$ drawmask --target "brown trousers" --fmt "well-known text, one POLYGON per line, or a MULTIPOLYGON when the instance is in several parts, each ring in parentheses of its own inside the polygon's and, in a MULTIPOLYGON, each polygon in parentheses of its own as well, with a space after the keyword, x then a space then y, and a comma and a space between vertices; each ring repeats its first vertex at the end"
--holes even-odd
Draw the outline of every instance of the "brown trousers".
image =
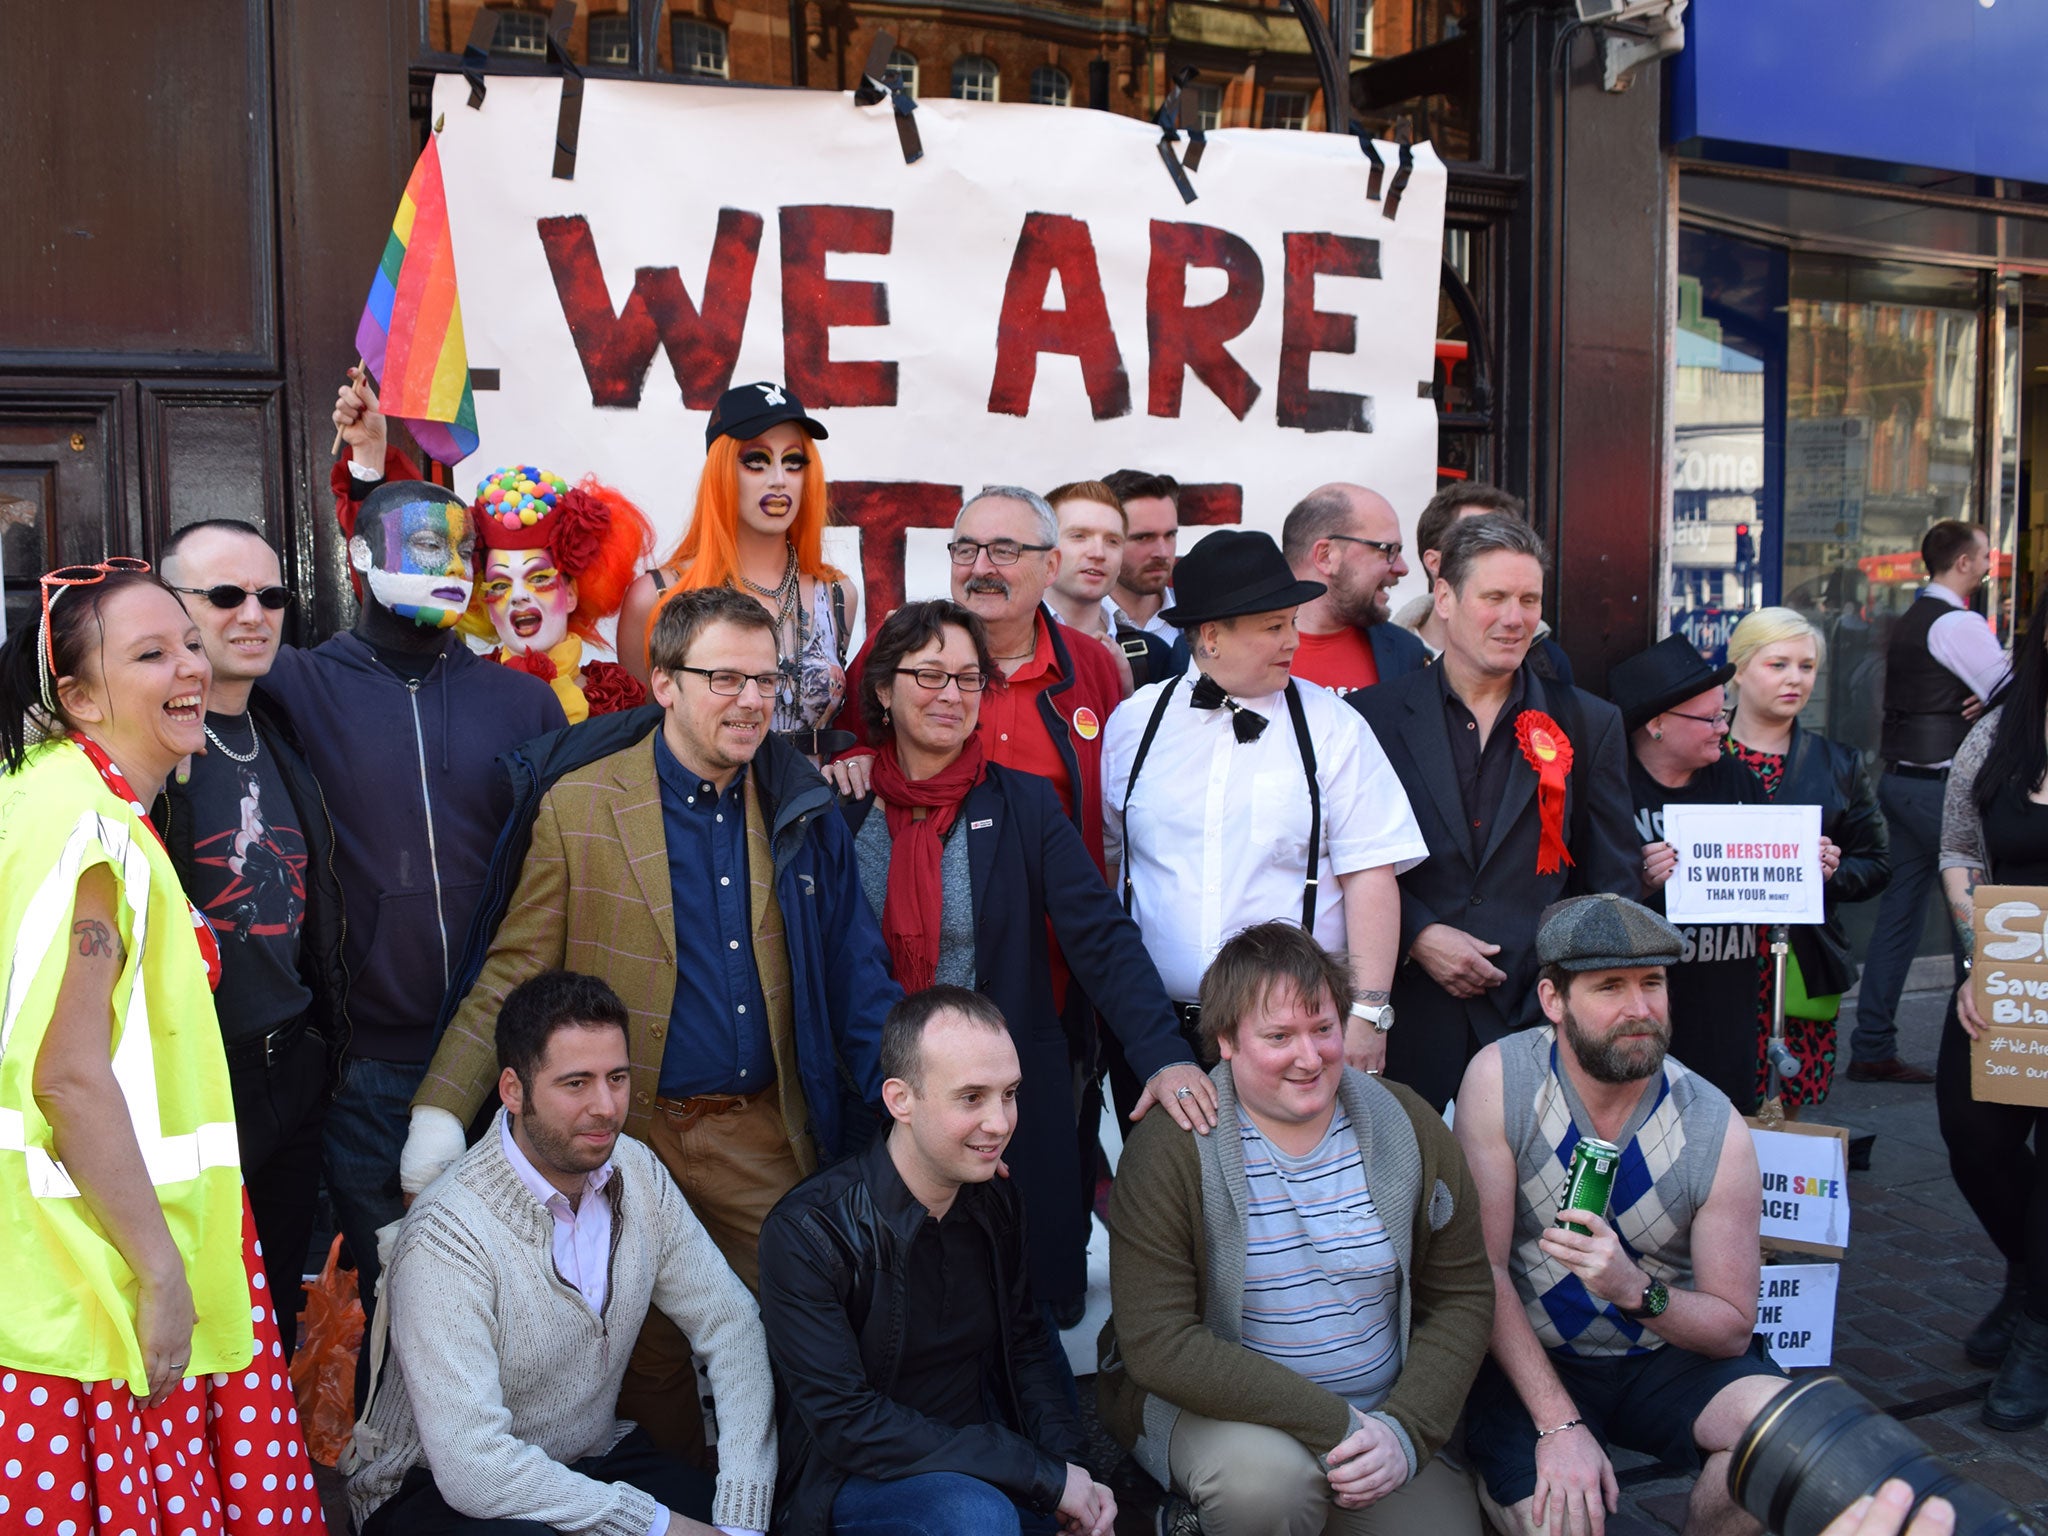
MULTIPOLYGON (((758 1235, 769 1210, 800 1180, 801 1172, 788 1142, 774 1087, 752 1095, 716 1103, 702 1114, 657 1106, 649 1127, 647 1142, 686 1197, 691 1208, 732 1269, 751 1291, 758 1289, 758 1235)), ((638 1422, 661 1449, 701 1465, 705 1463, 706 1419, 689 1340, 667 1316, 650 1308, 630 1358, 618 1403, 618 1416, 638 1422)))

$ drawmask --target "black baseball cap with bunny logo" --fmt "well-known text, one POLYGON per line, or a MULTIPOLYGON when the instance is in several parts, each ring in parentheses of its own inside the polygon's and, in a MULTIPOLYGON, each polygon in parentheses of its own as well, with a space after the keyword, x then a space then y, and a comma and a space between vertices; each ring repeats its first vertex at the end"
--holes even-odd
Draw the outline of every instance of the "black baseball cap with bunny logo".
POLYGON ((743 441, 756 437, 775 425, 786 422, 796 423, 814 440, 823 440, 829 435, 825 427, 807 414, 800 400, 785 385, 764 381, 735 387, 724 392, 715 405, 706 428, 706 449, 722 435, 743 441))

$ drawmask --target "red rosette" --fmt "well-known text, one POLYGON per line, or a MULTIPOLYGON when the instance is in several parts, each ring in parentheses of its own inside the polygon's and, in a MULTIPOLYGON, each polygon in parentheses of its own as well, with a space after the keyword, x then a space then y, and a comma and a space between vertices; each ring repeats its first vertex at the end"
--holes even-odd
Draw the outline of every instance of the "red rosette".
POLYGON ((647 702, 647 693, 643 685, 620 665, 599 660, 584 663, 581 676, 581 686, 592 716, 630 710, 647 702))
POLYGON ((542 652, 513 653, 501 650, 499 656, 501 663, 512 669, 526 673, 551 684, 558 675, 558 668, 549 656, 542 652))
POLYGON ((579 486, 561 495, 552 511, 543 521, 549 531, 548 544, 560 571, 573 579, 579 578, 603 551, 610 511, 598 498, 579 486))
POLYGON ((1515 729, 1517 743, 1527 763, 1537 772, 1540 836, 1536 862, 1537 874, 1551 874, 1574 862, 1565 841, 1564 830, 1566 787, 1573 759, 1573 746, 1558 724, 1542 710, 1524 710, 1517 716, 1515 729))

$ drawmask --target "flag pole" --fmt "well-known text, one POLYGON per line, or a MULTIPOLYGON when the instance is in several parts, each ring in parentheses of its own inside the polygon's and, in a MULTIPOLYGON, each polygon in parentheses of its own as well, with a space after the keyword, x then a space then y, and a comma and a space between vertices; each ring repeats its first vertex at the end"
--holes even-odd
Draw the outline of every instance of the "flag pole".
MULTIPOLYGON (((360 355, 357 363, 350 373, 351 381, 360 384, 364 379, 365 361, 360 355)), ((338 425, 330 452, 330 457, 339 453, 343 443, 343 429, 338 425)))

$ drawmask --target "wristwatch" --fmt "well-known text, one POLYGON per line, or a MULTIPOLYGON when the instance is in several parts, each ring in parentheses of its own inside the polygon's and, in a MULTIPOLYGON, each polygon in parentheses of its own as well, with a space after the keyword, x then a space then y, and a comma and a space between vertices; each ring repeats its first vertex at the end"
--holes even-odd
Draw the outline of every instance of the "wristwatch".
POLYGON ((1623 1309, 1629 1317, 1649 1319, 1661 1316, 1669 1305, 1669 1290, 1661 1279, 1651 1278, 1645 1287, 1636 1307, 1623 1309))
POLYGON ((1349 1010, 1350 1016, 1369 1022, 1377 1032, 1384 1034, 1392 1029, 1396 1012, 1390 1003, 1384 1003, 1376 1006, 1354 1001, 1349 1010))

